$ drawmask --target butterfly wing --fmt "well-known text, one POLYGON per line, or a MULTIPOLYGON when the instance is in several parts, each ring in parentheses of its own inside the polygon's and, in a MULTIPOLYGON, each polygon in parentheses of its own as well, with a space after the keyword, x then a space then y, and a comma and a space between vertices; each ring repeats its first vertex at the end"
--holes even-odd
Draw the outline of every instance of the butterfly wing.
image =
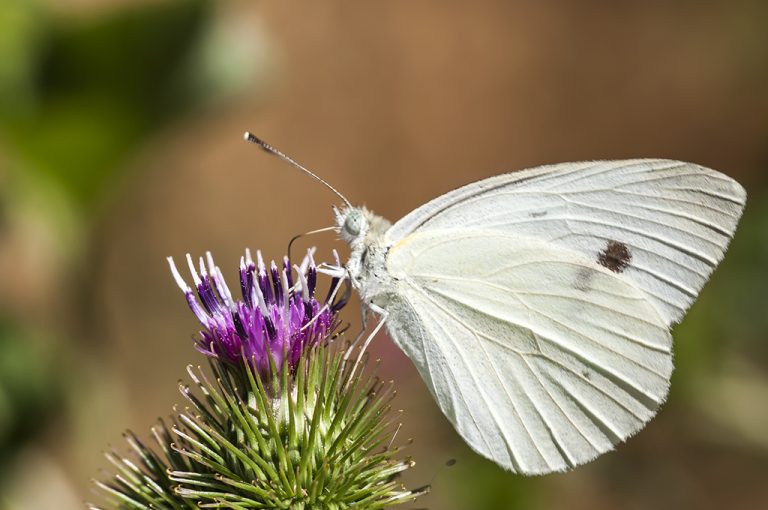
POLYGON ((390 248, 386 267, 397 283, 387 307, 390 314, 386 324, 394 340, 412 358, 441 408, 463 438, 477 452, 514 472, 533 474, 562 470, 589 461, 643 427, 666 397, 672 367, 670 334, 662 317, 640 289, 580 252, 538 240, 496 231, 473 229, 431 229, 414 233, 390 248))
POLYGON ((625 160, 559 164, 506 174, 474 183, 448 193, 415 210, 396 223, 387 233, 387 244, 394 244, 415 232, 455 227, 489 229, 537 239, 581 253, 616 271, 644 293, 658 310, 667 325, 679 322, 724 254, 744 207, 746 196, 744 189, 733 180, 715 171, 694 164, 667 160, 625 160))

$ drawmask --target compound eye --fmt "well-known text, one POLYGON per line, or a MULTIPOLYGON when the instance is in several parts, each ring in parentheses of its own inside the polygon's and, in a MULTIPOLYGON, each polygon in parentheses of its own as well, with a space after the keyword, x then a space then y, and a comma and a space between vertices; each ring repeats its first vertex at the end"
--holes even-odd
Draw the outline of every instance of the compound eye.
POLYGON ((357 214, 351 214, 347 216, 345 221, 344 226, 345 231, 351 235, 355 236, 359 235, 361 230, 362 224, 362 219, 361 215, 357 214))

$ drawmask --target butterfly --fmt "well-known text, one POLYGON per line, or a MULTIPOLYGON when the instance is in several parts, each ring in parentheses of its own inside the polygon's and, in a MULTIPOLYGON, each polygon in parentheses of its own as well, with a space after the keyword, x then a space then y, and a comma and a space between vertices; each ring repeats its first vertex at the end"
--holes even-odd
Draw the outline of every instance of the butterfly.
MULTIPOLYGON (((644 427, 667 398, 673 366, 671 327, 680 322, 726 251, 744 207, 747 194, 741 185, 724 174, 690 163, 659 158, 555 164, 499 175, 461 187, 422 205, 393 224, 362 207, 347 206, 336 210, 336 229, 352 251, 344 270, 367 312, 376 312, 394 342, 413 362, 443 413, 472 450, 513 472, 533 475, 567 470, 600 456, 644 427)), ((266 150, 285 156, 253 136, 266 150)))

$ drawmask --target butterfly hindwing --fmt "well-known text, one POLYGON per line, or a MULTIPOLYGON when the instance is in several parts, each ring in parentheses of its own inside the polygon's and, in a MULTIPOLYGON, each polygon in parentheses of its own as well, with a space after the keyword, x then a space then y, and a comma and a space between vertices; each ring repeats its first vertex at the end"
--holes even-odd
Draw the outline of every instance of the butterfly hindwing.
POLYGON ((389 306, 387 326, 394 339, 414 361, 444 413, 472 448, 508 469, 529 475, 566 469, 592 459, 643 427, 666 397, 672 367, 670 334, 663 319, 644 293, 613 272, 580 253, 531 238, 495 231, 457 228, 428 230, 414 233, 390 248, 386 269, 398 281, 389 306))

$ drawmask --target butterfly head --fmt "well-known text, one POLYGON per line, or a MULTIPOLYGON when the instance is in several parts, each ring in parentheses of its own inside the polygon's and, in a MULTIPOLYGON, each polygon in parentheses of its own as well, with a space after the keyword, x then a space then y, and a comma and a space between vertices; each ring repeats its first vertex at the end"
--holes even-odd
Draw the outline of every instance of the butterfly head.
POLYGON ((336 228, 340 238, 348 244, 354 250, 362 250, 367 249, 372 245, 377 245, 382 244, 386 231, 391 227, 391 223, 385 219, 375 214, 364 207, 347 207, 340 209, 334 208, 336 220, 336 228))
POLYGON ((366 208, 350 207, 346 207, 341 210, 334 208, 336 219, 337 228, 340 236, 344 241, 351 245, 357 241, 365 238, 368 230, 369 223, 369 219, 372 215, 366 208))
POLYGON ((345 267, 353 287, 357 288, 364 300, 376 295, 383 276, 383 271, 387 249, 384 245, 385 234, 391 225, 386 219, 376 215, 364 207, 346 207, 341 210, 334 208, 336 219, 336 228, 340 238, 350 246, 350 256, 345 267))

